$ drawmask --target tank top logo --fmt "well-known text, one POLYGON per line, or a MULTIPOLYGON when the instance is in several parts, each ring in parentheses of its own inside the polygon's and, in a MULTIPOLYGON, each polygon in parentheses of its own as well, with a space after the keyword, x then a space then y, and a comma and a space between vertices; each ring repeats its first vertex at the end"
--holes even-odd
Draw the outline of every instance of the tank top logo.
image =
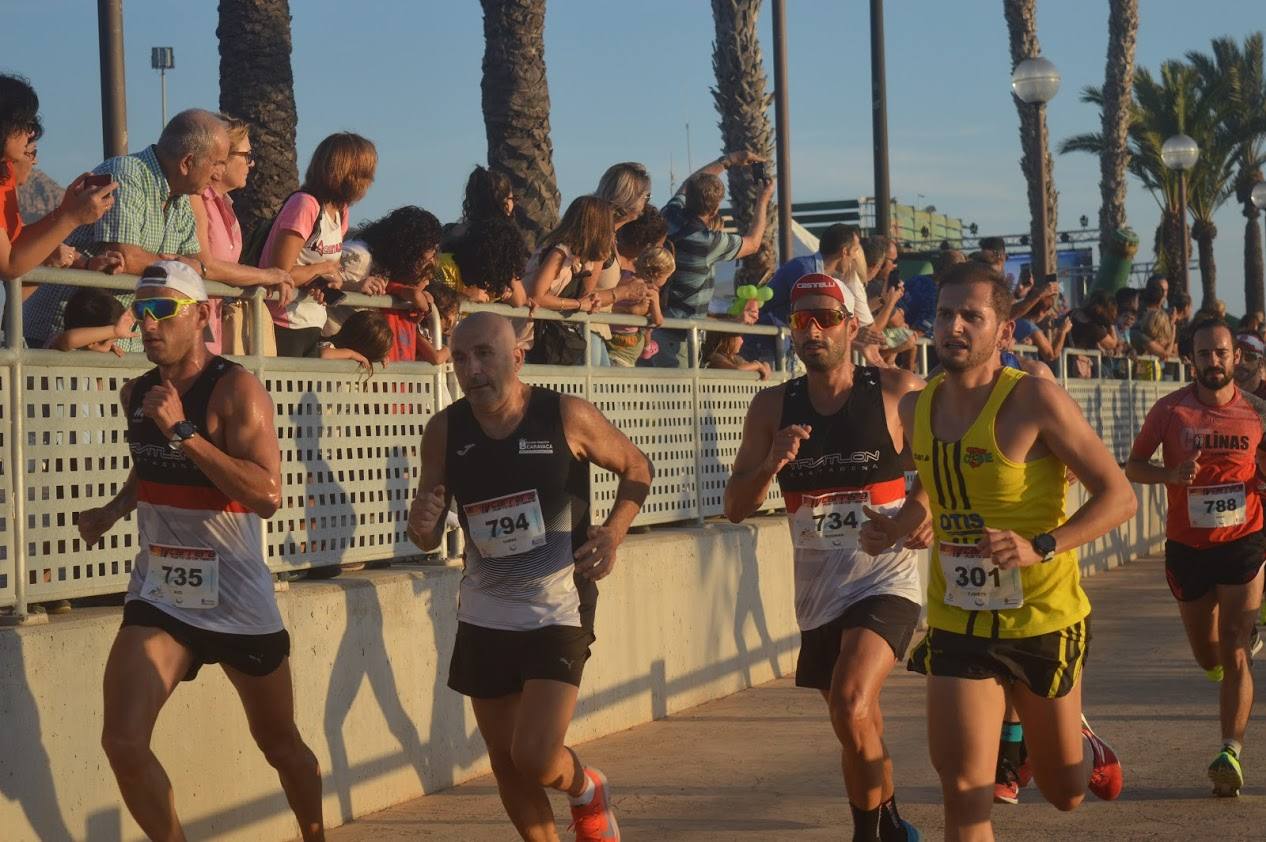
POLYGON ((984 464, 993 462, 993 453, 983 448, 970 446, 966 448, 963 460, 970 468, 978 468, 984 464))
POLYGON ((1211 429, 1184 427, 1181 432, 1181 439, 1183 446, 1189 450, 1234 450, 1247 451, 1250 447, 1249 437, 1245 435, 1233 435, 1221 433, 1211 429))
POLYGON ((519 441, 519 455, 551 455, 554 453, 552 441, 547 440, 530 440, 522 437, 519 441))
POLYGON ((787 467, 792 472, 800 472, 818 469, 824 467, 831 467, 849 465, 867 465, 880 462, 880 450, 872 451, 857 451, 850 454, 833 453, 814 458, 806 458, 794 460, 787 467))

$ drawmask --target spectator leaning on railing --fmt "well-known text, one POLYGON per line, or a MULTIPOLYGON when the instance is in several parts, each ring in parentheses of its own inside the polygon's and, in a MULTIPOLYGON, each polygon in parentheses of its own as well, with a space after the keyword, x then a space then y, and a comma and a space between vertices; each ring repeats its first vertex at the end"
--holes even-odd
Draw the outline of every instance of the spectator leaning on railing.
MULTIPOLYGON (((613 291, 622 283, 622 270, 618 255, 618 232, 628 224, 639 219, 651 196, 651 179, 644 165, 636 162, 624 162, 612 165, 603 174, 594 194, 610 202, 613 208, 615 236, 610 253, 598 272, 594 288, 604 299, 595 312, 612 312, 617 294, 613 291), (611 300, 605 298, 609 293, 611 300)), ((610 347, 613 332, 609 325, 590 323, 591 345, 595 342, 594 335, 604 346, 597 356, 610 364, 610 347)), ((644 284, 642 289, 635 291, 627 289, 620 293, 631 299, 640 299, 645 291, 644 284)))
POLYGON ((513 221, 515 198, 509 177, 502 172, 477 165, 468 178, 465 188, 461 221, 444 226, 442 251, 451 253, 457 248, 457 243, 474 224, 491 219, 508 220, 513 221))
MULTIPOLYGON (((230 143, 224 125, 215 114, 196 108, 177 113, 165 127, 157 143, 133 154, 109 159, 96 167, 93 174, 110 176, 119 184, 115 203, 98 221, 76 228, 66 241, 80 250, 95 255, 107 251, 119 252, 123 259, 123 272, 140 275, 146 267, 170 255, 193 267, 203 279, 208 276, 188 196, 202 192, 225 167, 230 143)), ((38 347, 62 326, 62 310, 75 288, 61 285, 43 285, 26 301, 24 314, 28 343, 38 347)), ((125 350, 140 350, 139 341, 129 340, 125 350)))
POLYGON ((377 160, 376 148, 368 139, 352 133, 336 133, 323 139, 312 155, 300 190, 290 196, 272 223, 260 253, 259 266, 275 267, 289 272, 297 287, 296 297, 284 307, 278 302, 267 302, 275 328, 278 355, 292 357, 318 356, 317 346, 327 319, 325 290, 337 290, 343 285, 339 258, 347 229, 349 208, 364 197, 374 180, 377 160))
MULTIPOLYGON (((222 171, 213 172, 209 185, 200 192, 189 197, 201 256, 206 266, 206 277, 237 287, 263 286, 278 288, 280 305, 288 302, 294 293, 294 285, 289 273, 277 268, 263 269, 239 263, 243 247, 242 232, 229 193, 245 186, 254 162, 247 123, 226 115, 219 115, 225 126, 230 145, 226 165, 222 171)), ((212 297, 209 325, 212 336, 207 345, 212 354, 222 354, 222 301, 212 297)))
POLYGON ((504 217, 484 219, 470 224, 462 238, 456 242, 454 253, 440 255, 436 265, 436 280, 466 299, 480 303, 501 303, 517 307, 527 306, 527 296, 522 280, 529 254, 522 232, 511 219, 504 217))
MULTIPOLYGON (((747 165, 763 160, 750 151, 737 151, 729 154, 705 166, 689 177, 662 210, 675 251, 676 270, 663 290, 663 311, 666 318, 691 319, 704 317, 715 286, 715 267, 717 263, 740 258, 756 253, 761 246, 766 225, 767 206, 775 188, 774 179, 768 180, 757 200, 749 230, 743 236, 722 232, 720 209, 725 190, 720 174, 732 166, 747 165)), ((686 332, 659 328, 652 335, 659 351, 651 361, 656 367, 677 368, 689 366, 686 332)))
MULTIPOLYGON (((117 185, 111 180, 104 185, 92 186, 84 182, 88 174, 81 175, 67 189, 57 210, 28 225, 24 225, 19 209, 17 189, 29 179, 37 157, 36 143, 42 135, 42 127, 38 117, 39 103, 36 93, 25 80, 15 76, 0 75, 0 190, 0 278, 5 281, 21 276, 42 263, 46 265, 117 272, 121 260, 114 254, 92 259, 63 244, 62 240, 80 225, 95 222, 114 205, 117 185)), ((0 313, 6 309, 6 290, 0 284, 0 313)), ((34 284, 23 289, 24 298, 35 292, 34 284)), ((0 334, 4 333, 6 321, 0 324, 0 334)))

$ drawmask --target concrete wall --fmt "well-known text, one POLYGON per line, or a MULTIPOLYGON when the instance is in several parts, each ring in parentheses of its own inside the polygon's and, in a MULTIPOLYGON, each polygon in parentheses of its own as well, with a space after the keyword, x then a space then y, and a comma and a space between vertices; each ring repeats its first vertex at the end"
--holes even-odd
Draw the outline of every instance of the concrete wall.
MULTIPOLYGON (((334 581, 294 583, 278 600, 293 641, 292 661, 298 722, 324 770, 325 816, 330 826, 466 780, 488 770, 482 743, 467 701, 444 686, 454 636, 458 567, 410 567, 348 575, 334 581)), ((602 583, 594 648, 570 737, 575 743, 605 735, 793 672, 798 638, 794 617, 790 544, 783 517, 764 517, 740 527, 712 523, 705 529, 665 529, 628 538, 614 573, 602 583)), ((4 841, 90 839, 97 842, 140 838, 123 805, 100 745, 102 669, 119 619, 120 609, 79 609, 46 625, 0 631, 0 836, 4 841)), ((181 685, 160 719, 153 744, 175 785, 179 809, 191 839, 244 840, 294 839, 296 830, 274 774, 254 747, 233 690, 219 669, 207 668, 195 683, 181 685)), ((1118 566, 1133 556, 1157 551, 1163 538, 1163 489, 1140 489, 1140 511, 1129 523, 1082 551, 1086 574, 1118 566)), ((1076 486, 1070 493, 1070 510, 1082 501, 1076 486)))
MULTIPOLYGON (((455 632, 458 567, 416 567, 362 572, 326 582, 295 582, 278 600, 293 641, 292 661, 298 722, 324 770, 325 816, 330 826, 486 772, 484 749, 467 702, 444 685, 455 632)), ((571 736, 578 742, 636 725, 793 671, 796 645, 790 546, 783 518, 771 516, 741 527, 722 525, 630 536, 614 573, 602 582, 594 647, 571 736)), ((47 625, 0 630, 0 833, 5 842, 72 839, 113 840, 141 838, 121 801, 100 744, 102 670, 122 612, 116 609, 80 609, 47 625)), ((172 778, 182 819, 192 839, 251 840, 290 839, 298 834, 273 771, 255 749, 234 692, 220 670, 206 667, 195 683, 181 685, 159 719, 153 745, 172 778)))

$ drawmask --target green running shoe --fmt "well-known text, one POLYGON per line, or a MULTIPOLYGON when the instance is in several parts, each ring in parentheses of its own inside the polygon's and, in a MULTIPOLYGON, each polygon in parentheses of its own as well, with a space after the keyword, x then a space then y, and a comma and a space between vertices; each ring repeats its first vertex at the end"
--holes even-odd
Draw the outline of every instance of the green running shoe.
POLYGON ((1241 765, 1234 751, 1229 747, 1224 747, 1209 767, 1208 775, 1214 786, 1213 794, 1218 797, 1237 797, 1244 783, 1244 779, 1241 765))
POLYGON ((1204 671, 1207 679, 1212 682, 1216 683, 1222 681, 1224 677, 1224 672, 1223 667, 1220 665, 1217 667, 1204 671))

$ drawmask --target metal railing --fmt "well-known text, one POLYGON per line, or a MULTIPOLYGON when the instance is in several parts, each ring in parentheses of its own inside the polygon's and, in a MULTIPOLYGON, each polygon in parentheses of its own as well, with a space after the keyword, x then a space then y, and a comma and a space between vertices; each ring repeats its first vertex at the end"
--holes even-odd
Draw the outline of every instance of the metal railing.
MULTIPOLYGON (((405 533, 407 513, 420 472, 420 440, 426 421, 458 395, 451 367, 399 362, 366 378, 352 362, 264 356, 258 349, 234 359, 258 376, 273 397, 282 456, 283 505, 267 523, 262 549, 269 568, 276 572, 418 555, 405 533)), ((0 606, 25 617, 30 603, 124 591, 136 550, 132 517, 116 525, 102 545, 87 549, 77 536, 77 512, 101 505, 115 494, 131 469, 117 397, 121 384, 151 367, 142 354, 71 353, 16 347, 0 351, 0 606)), ((636 523, 699 522, 722 511, 722 493, 752 395, 767 385, 753 372, 705 370, 697 364, 702 330, 778 336, 779 329, 717 320, 667 320, 661 327, 686 331, 695 363, 689 371, 594 366, 588 357, 578 366, 526 366, 524 380, 591 399, 657 463, 657 478, 636 523)), ((132 292, 136 278, 68 270, 38 269, 21 280, 132 292)), ((566 316, 551 311, 468 304, 465 311, 487 310, 514 317, 596 324, 649 326, 643 317, 601 313, 566 316)), ((267 317, 263 289, 243 289, 208 283, 211 295, 248 301, 258 337, 267 317)), ((616 477, 604 471, 593 471, 590 500, 596 517, 604 517, 615 499, 616 477)), ((9 337, 24 336, 19 281, 10 282, 9 337)), ((408 308, 391 298, 348 294, 345 304, 364 307, 408 308)), ((764 508, 777 508, 781 497, 771 493, 764 508)), ((439 341, 438 314, 433 314, 432 335, 439 341)))

